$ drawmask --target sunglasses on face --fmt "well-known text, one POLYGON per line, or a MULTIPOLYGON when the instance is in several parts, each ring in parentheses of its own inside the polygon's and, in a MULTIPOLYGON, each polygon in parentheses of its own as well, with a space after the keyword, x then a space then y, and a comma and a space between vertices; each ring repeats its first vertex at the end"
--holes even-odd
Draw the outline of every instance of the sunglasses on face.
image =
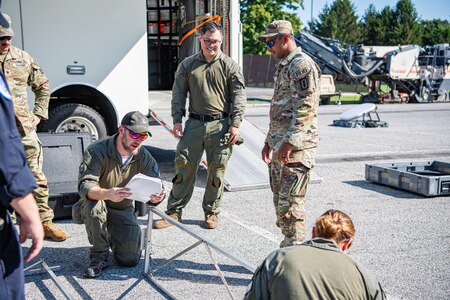
POLYGON ((283 36, 275 36, 275 37, 267 41, 266 40, 266 44, 268 48, 272 48, 274 46, 276 39, 278 39, 283 36))
POLYGON ((133 139, 139 139, 143 141, 147 139, 148 138, 148 134, 147 133, 143 134, 137 133, 125 127, 129 133, 129 136, 133 139))
POLYGON ((4 37, 0 37, 0 41, 10 40, 13 38, 10 36, 2 36, 4 37))

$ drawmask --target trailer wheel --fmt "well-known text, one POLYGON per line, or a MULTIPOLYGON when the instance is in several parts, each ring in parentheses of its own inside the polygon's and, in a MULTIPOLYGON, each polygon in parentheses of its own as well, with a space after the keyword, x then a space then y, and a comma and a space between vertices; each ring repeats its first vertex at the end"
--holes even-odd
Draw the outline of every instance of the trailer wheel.
POLYGON ((39 131, 69 132, 88 132, 92 135, 93 141, 107 136, 107 130, 105 122, 101 115, 95 110, 83 104, 71 103, 67 103, 56 107, 49 112, 49 119, 39 126, 39 131))

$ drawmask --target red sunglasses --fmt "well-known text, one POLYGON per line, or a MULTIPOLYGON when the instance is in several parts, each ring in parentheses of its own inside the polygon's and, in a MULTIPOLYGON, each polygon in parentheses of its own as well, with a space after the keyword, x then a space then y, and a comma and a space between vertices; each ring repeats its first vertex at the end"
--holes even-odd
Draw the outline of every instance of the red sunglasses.
POLYGON ((131 130, 126 127, 123 128, 126 128, 129 133, 129 136, 133 139, 141 139, 143 141, 147 139, 148 138, 148 134, 143 134, 137 133, 131 130))

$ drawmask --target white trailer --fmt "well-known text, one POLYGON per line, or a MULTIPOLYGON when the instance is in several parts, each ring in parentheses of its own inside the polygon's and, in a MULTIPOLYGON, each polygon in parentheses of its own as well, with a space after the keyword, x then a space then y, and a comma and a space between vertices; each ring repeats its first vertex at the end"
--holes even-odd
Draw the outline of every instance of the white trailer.
MULTIPOLYGON (((104 137, 115 132, 120 119, 129 111, 136 110, 148 114, 148 86, 147 27, 146 4, 145 0, 131 0, 127 1, 113 0, 79 0, 75 1, 63 0, 9 0, 3 2, 2 11, 11 16, 14 33, 13 44, 31 54, 38 62, 49 79, 51 91, 49 114, 49 120, 40 124, 38 130, 62 132, 73 131, 90 132, 95 139, 104 137)), ((34 102, 34 96, 30 93, 30 102, 34 102)))
MULTIPOLYGON (((131 0, 127 1, 113 0, 80 0, 76 1, 62 0, 9 0, 3 2, 2 11, 12 17, 12 27, 15 32, 13 44, 30 53, 39 63, 50 80, 51 96, 48 121, 44 121, 38 126, 38 131, 73 132, 90 132, 94 139, 101 138, 116 132, 118 123, 124 114, 135 109, 147 115, 149 108, 148 89, 170 89, 178 62, 199 50, 196 34, 191 35, 180 48, 179 44, 180 37, 186 30, 200 24, 205 16, 221 15, 224 26, 224 36, 223 51, 237 61, 242 66, 242 39, 238 0, 215 1, 203 0, 131 0), (190 24, 183 27, 184 22, 190 24)), ((30 104, 34 104, 34 95, 29 92, 30 104)))

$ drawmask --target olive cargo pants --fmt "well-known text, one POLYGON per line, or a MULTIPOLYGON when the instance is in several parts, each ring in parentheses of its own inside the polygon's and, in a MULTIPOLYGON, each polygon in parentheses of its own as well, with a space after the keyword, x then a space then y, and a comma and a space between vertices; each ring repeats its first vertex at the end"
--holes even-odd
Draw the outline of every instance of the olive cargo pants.
POLYGON ((36 131, 32 131, 27 135, 21 138, 23 143, 28 165, 39 187, 34 190, 33 193, 36 200, 39 211, 40 217, 42 222, 51 221, 54 217, 54 213, 52 209, 48 206, 49 192, 47 183, 47 179, 42 170, 43 162, 43 152, 42 145, 37 135, 36 131))
POLYGON ((277 218, 276 226, 280 227, 285 239, 281 242, 280 247, 290 246, 302 243, 305 238, 305 220, 306 218, 305 205, 307 186, 310 179, 310 169, 299 162, 284 164, 277 160, 272 160, 269 166, 271 188, 273 193, 273 202, 275 207, 277 218))
POLYGON ((220 142, 229 128, 228 119, 205 122, 190 118, 186 122, 183 137, 178 143, 175 161, 175 176, 172 181, 173 185, 168 201, 166 214, 171 214, 176 213, 181 216, 182 210, 190 201, 194 188, 198 168, 203 152, 206 152, 206 158, 208 166, 207 177, 202 206, 205 214, 213 213, 217 215, 220 211, 220 204, 224 190, 224 178, 227 163, 232 153, 232 146, 228 144, 224 144, 220 142))
POLYGON ((137 265, 141 256, 141 230, 136 218, 133 205, 122 210, 114 209, 107 206, 105 201, 81 200, 81 205, 74 205, 73 211, 75 220, 80 219, 84 222, 87 231, 88 239, 92 246, 90 250, 90 256, 91 262, 99 262, 108 259, 109 253, 109 247, 111 247, 114 257, 119 265, 129 267, 137 265), (78 207, 81 216, 76 216, 76 207, 78 207))

